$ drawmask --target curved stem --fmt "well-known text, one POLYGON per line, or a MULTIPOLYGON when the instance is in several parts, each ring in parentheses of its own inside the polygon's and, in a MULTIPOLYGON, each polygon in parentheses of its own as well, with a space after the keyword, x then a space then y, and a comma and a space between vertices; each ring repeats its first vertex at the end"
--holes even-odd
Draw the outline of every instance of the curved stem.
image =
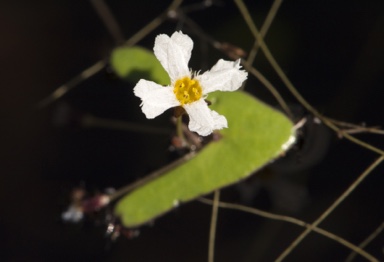
POLYGON ((214 198, 212 208, 212 212, 210 229, 209 240, 209 241, 208 262, 214 262, 214 257, 215 241, 216 231, 218 215, 218 211, 220 195, 220 190, 216 190, 214 194, 214 198))
MULTIPOLYGON (((94 75, 104 68, 106 64, 105 60, 100 60, 63 85, 59 87, 52 93, 47 97, 42 100, 38 103, 38 107, 41 108, 45 107, 60 98, 83 81, 94 75)), ((161 24, 167 19, 169 12, 178 8, 184 0, 174 0, 168 8, 160 15, 154 19, 135 34, 128 39, 124 44, 128 46, 132 46, 138 42, 161 24)))
MULTIPOLYGON (((375 238, 384 230, 384 221, 379 227, 375 229, 375 231, 370 234, 360 245, 359 243, 359 248, 363 249, 364 248, 375 238)), ((356 254, 356 251, 354 251, 347 257, 346 262, 350 262, 351 261, 355 258, 356 254)))
MULTIPOLYGON (((344 191, 342 195, 322 214, 311 225, 315 227, 316 226, 320 224, 341 202, 345 200, 354 189, 369 175, 373 169, 377 167, 384 159, 384 156, 382 156, 376 160, 348 187, 346 191, 344 191)), ((311 228, 307 228, 304 232, 295 239, 291 244, 276 260, 277 261, 282 261, 300 242, 311 232, 311 228)), ((373 261, 378 261, 376 260, 370 260, 373 261)))
POLYGON ((333 130, 341 134, 346 138, 351 141, 365 148, 384 156, 384 151, 360 140, 346 133, 341 130, 335 125, 330 121, 321 115, 315 108, 311 106, 297 90, 285 74, 275 59, 267 46, 264 41, 253 21, 247 9, 242 0, 235 0, 235 1, 247 24, 252 33, 259 43, 260 46, 263 51, 265 56, 280 78, 285 85, 288 89, 303 106, 314 115, 323 121, 323 123, 333 130))
MULTIPOLYGON (((378 261, 377 259, 365 251, 355 245, 344 239, 330 232, 310 224, 298 219, 292 217, 281 215, 276 214, 258 209, 245 206, 237 204, 223 202, 219 202, 218 206, 222 208, 237 210, 253 214, 267 218, 275 220, 287 222, 293 224, 304 227, 315 232, 335 241, 343 245, 364 257, 370 261, 378 261)), ((212 205, 214 203, 211 199, 201 198, 198 200, 203 203, 212 205)))
POLYGON ((90 67, 81 72, 81 73, 73 78, 65 84, 59 87, 53 92, 48 96, 42 100, 37 104, 38 108, 42 108, 47 106, 64 95, 69 91, 75 87, 88 78, 94 75, 100 71, 105 67, 106 63, 104 60, 100 60, 90 67))
POLYGON ((102 21, 109 32, 114 39, 116 44, 118 45, 124 42, 124 37, 120 27, 119 26, 116 20, 107 4, 102 0, 90 0, 90 1, 96 12, 99 16, 102 21))
MULTIPOLYGON (((260 33, 263 38, 264 38, 272 23, 278 10, 282 4, 283 0, 275 0, 273 3, 271 8, 267 15, 267 16, 261 28, 260 33)), ((248 57, 247 62, 250 65, 252 65, 259 49, 260 45, 257 40, 256 40, 248 57)))
POLYGON ((184 136, 183 127, 182 116, 178 116, 180 117, 177 117, 176 122, 176 127, 177 135, 181 141, 183 147, 184 146, 187 144, 184 136))
POLYGON ((247 71, 248 71, 258 79, 271 93, 275 98, 279 104, 286 113, 290 119, 293 119, 293 115, 290 109, 283 98, 277 90, 267 78, 256 69, 249 64, 242 61, 242 64, 247 71))

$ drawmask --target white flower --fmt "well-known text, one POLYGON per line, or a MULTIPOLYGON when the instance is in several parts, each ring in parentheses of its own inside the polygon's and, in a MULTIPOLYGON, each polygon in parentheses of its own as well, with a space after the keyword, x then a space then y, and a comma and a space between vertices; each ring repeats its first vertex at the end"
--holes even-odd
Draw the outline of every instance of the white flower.
POLYGON ((164 34, 156 36, 154 50, 155 55, 169 75, 171 82, 171 86, 162 86, 151 81, 141 79, 134 88, 134 94, 142 100, 141 106, 143 111, 147 118, 151 119, 161 114, 166 110, 172 107, 182 106, 189 115, 189 129, 203 136, 207 136, 215 130, 227 127, 227 121, 225 117, 210 109, 204 100, 208 93, 219 90, 222 91, 236 91, 247 78, 247 72, 240 70, 240 60, 233 62, 220 59, 210 70, 200 75, 192 73, 188 67, 188 63, 190 59, 193 46, 193 42, 190 37, 180 32, 176 32, 170 37, 164 34))

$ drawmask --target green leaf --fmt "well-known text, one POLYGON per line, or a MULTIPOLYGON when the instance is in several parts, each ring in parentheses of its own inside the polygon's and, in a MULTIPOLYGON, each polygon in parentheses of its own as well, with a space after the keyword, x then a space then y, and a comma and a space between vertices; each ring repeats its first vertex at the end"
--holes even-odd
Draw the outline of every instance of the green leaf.
POLYGON ((260 101, 243 92, 217 92, 209 95, 209 99, 212 103, 211 108, 221 114, 225 115, 228 121, 229 128, 221 130, 222 139, 209 144, 189 161, 134 190, 119 201, 115 208, 115 212, 121 219, 124 226, 129 227, 136 227, 148 222, 174 208, 176 203, 186 202, 225 186, 235 183, 243 179, 281 155, 294 142, 295 136, 292 122, 279 112, 260 101))
POLYGON ((122 78, 132 83, 137 83, 140 79, 144 79, 151 80, 159 84, 164 85, 168 85, 170 82, 169 76, 152 52, 144 48, 135 46, 136 47, 121 47, 114 49, 111 55, 110 60, 111 65, 117 75, 122 78))

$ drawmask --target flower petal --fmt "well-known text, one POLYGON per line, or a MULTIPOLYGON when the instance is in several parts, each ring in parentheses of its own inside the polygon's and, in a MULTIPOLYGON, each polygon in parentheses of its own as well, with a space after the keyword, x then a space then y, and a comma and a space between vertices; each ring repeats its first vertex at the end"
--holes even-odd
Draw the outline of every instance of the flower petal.
POLYGON ((199 135, 206 136, 210 134, 215 130, 221 129, 227 127, 227 121, 225 117, 212 110, 209 109, 207 103, 202 99, 201 99, 193 103, 184 105, 184 107, 190 118, 188 126, 190 130, 198 133, 199 135))
POLYGON ((190 37, 186 35, 181 32, 176 32, 170 37, 164 34, 158 35, 155 40, 154 51, 155 55, 169 75, 172 83, 178 79, 185 76, 190 76, 190 71, 188 67, 188 63, 190 59, 193 46, 193 42, 190 37))
POLYGON ((206 72, 203 74, 196 77, 199 81, 202 87, 204 95, 205 94, 218 90, 223 91, 234 91, 238 89, 247 78, 248 73, 244 70, 240 70, 240 59, 234 62, 230 61, 226 61, 221 58, 212 68, 211 70, 206 72))
POLYGON ((179 101, 176 98, 171 87, 169 86, 162 86, 150 81, 145 80, 141 79, 134 88, 134 93, 137 97, 141 98, 142 102, 141 104, 143 112, 149 120, 161 114, 166 110, 172 107, 180 105, 179 101))

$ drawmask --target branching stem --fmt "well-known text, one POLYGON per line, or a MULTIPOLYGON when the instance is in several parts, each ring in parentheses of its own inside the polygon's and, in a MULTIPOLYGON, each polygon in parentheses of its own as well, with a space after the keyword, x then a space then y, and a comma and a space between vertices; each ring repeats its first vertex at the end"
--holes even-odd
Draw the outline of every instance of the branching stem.
MULTIPOLYGON (((219 202, 218 206, 222 208, 237 210, 253 214, 264 217, 270 219, 287 222, 293 224, 300 226, 305 227, 309 230, 311 230, 322 235, 339 243, 343 245, 364 257, 370 261, 378 261, 377 259, 365 251, 355 245, 344 239, 330 232, 298 219, 292 217, 281 215, 276 214, 258 209, 237 204, 223 202, 219 202)), ((214 201, 204 198, 200 198, 199 201, 203 203, 213 205, 214 201)))

